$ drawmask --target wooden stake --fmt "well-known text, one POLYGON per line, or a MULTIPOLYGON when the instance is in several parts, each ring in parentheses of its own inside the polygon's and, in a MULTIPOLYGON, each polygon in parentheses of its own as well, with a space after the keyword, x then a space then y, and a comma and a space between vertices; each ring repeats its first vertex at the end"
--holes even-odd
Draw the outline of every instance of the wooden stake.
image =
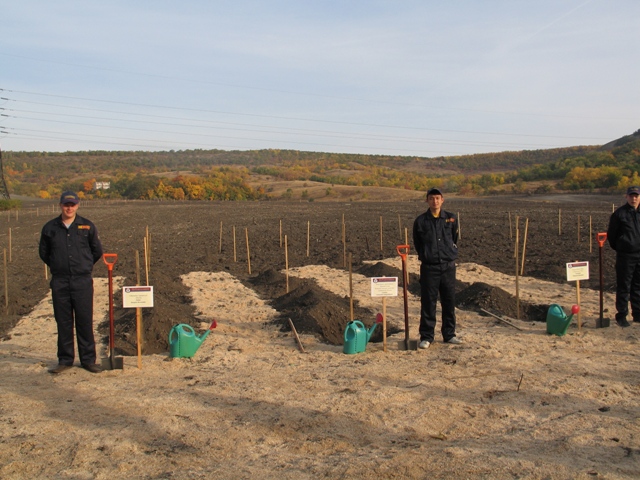
POLYGON ((592 225, 592 216, 589 216, 589 249, 590 253, 592 253, 593 241, 592 243, 593 238, 592 225))
POLYGON ((245 229, 246 244, 247 252, 248 272, 249 275, 251 275, 251 266, 250 253, 250 249, 248 233, 248 229, 246 227, 245 229))
POLYGON ((525 226, 525 230, 523 243, 522 256, 520 275, 522 276, 524 273, 524 269, 526 253, 526 249, 528 232, 528 224, 529 222, 527 217, 526 219, 525 226))
POLYGON ((388 297, 384 296, 386 297, 382 297, 382 302, 383 330, 383 352, 387 352, 387 323, 386 318, 387 320, 386 309, 386 298, 388 297))
POLYGON ((305 351, 296 329, 291 319, 289 317, 288 320, 292 331, 296 340, 299 349, 301 353, 305 353, 305 351))
MULTIPOLYGON (((142 359, 141 355, 142 345, 141 335, 142 327, 142 310, 139 306, 136 309, 136 335, 137 347, 138 365, 138 369, 142 369, 142 359)), ((140 284, 140 269, 139 254, 138 250, 135 251, 136 265, 136 285, 139 286, 140 284)))
POLYGON ((517 329, 522 331, 523 329, 505 319, 486 310, 482 308, 480 310, 505 323, 517 329))
POLYGON ((3 251, 4 276, 4 283, 5 305, 5 312, 8 313, 8 303, 9 305, 8 296, 8 284, 7 263, 7 252, 6 247, 3 251))
POLYGON ((9 259, 9 263, 13 262, 12 261, 12 230, 10 227, 8 230, 8 237, 9 259))
POLYGON ((234 263, 237 262, 237 258, 236 241, 236 235, 235 226, 232 227, 233 243, 233 253, 234 263))
POLYGON ((461 225, 460 218, 460 214, 459 211, 457 215, 458 225, 458 240, 462 239, 461 238, 461 225))
POLYGON ((147 257, 148 246, 147 243, 147 239, 146 236, 143 240, 144 245, 144 249, 145 269, 146 281, 146 285, 149 286, 149 273, 147 257))
MULTIPOLYGON (((576 280, 576 285, 577 305, 580 306, 580 280, 576 280)), ((581 313, 579 310, 577 315, 578 321, 578 330, 581 331, 581 313)))
POLYGON ((147 257, 146 255, 147 267, 150 272, 151 256, 151 240, 149 232, 149 228, 150 227, 146 226, 146 234, 145 234, 147 241, 147 257))
POLYGON ((219 240, 219 254, 223 253, 222 252, 222 248, 223 230, 223 221, 220 221, 220 225, 219 240))
POLYGON ((558 212, 558 231, 559 237, 562 233, 562 225, 561 214, 561 210, 559 207, 558 212))
POLYGON ((405 243, 403 244, 407 245, 409 244, 408 241, 408 230, 409 229, 405 228, 405 243))
MULTIPOLYGON (((519 216, 516 216, 515 219, 515 229, 517 238, 518 238, 519 228, 519 216)), ((514 258, 518 259, 517 258, 517 253, 514 249, 514 258)))
POLYGON ((353 290, 352 269, 352 255, 353 254, 349 253, 349 289, 350 309, 350 321, 354 321, 353 295, 353 290))
POLYGON ((45 280, 48 280, 48 265, 46 264, 44 264, 45 280))
POLYGON ((286 293, 289 293, 289 270, 288 272, 289 267, 288 256, 287 235, 284 235, 284 239, 285 259, 285 267, 286 287, 286 293))
POLYGON ((383 218, 384 217, 380 216, 380 251, 383 251, 383 218))
POLYGON ((282 248, 283 244, 283 236, 282 225, 282 221, 280 218, 279 223, 279 240, 280 248, 282 248))
POLYGON ((139 251, 137 250, 135 250, 136 260, 136 285, 140 286, 140 270, 139 255, 139 251))
POLYGON ((342 229, 342 233, 343 253, 343 268, 346 268, 347 264, 346 249, 346 226, 343 219, 342 229))
POLYGON ((310 221, 308 221, 307 224, 307 249, 306 256, 309 257, 310 255, 310 221))
POLYGON ((517 315, 516 317, 519 321, 520 317, 520 310, 519 287, 519 265, 518 252, 519 236, 518 221, 518 217, 516 217, 516 227, 515 252, 515 270, 516 292, 516 301, 517 315))

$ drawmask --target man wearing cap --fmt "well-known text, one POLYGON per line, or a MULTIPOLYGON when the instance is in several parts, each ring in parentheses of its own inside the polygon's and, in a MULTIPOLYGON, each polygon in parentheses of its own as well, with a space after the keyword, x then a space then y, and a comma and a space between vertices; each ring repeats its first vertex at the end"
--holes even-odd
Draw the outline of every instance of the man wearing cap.
POLYGON ((442 321, 441 332, 445 343, 454 344, 463 343, 456 337, 455 296, 456 270, 455 262, 458 252, 457 244, 459 231, 457 218, 451 213, 441 209, 444 200, 441 190, 437 188, 430 188, 427 193, 428 210, 416 218, 413 227, 413 241, 420 261, 421 309, 419 333, 420 337, 419 348, 426 349, 433 342, 436 322, 436 303, 439 293, 442 310, 442 321))
POLYGON ((102 370, 96 363, 96 349, 93 328, 93 287, 92 270, 95 263, 101 258, 103 251, 96 227, 93 223, 77 214, 79 199, 76 193, 68 191, 62 194, 60 200, 61 215, 45 224, 41 233, 39 248, 40 258, 49 266, 52 276, 50 283, 54 312, 58 333, 58 366, 48 371, 58 374, 72 367, 74 360, 74 325, 77 338, 79 359, 83 368, 92 373, 98 373, 102 370))
POLYGON ((620 207, 611 215, 607 235, 608 241, 612 249, 616 251, 616 279, 617 283, 616 292, 616 321, 621 328, 630 326, 627 317, 629 309, 629 300, 631 304, 631 309, 634 322, 640 322, 640 212, 638 211, 640 190, 639 186, 630 186, 626 192, 626 203, 620 207))

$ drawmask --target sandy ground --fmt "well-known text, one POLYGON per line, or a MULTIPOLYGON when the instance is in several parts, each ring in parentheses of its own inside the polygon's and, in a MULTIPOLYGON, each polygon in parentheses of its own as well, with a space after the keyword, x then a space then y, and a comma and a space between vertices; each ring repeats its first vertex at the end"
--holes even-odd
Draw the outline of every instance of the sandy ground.
MULTIPOLYGON (((638 345, 640 327, 594 329, 600 302, 596 291, 582 291, 582 329, 573 324, 565 336, 547 335, 544 323, 512 321, 520 330, 499 321, 470 312, 458 311, 458 333, 465 343, 459 347, 443 344, 440 337, 427 351, 401 351, 397 345, 405 333, 389 338, 387 353, 380 344, 370 344, 362 355, 344 355, 341 348, 303 334, 304 354, 299 351, 291 335, 264 325, 278 313, 227 272, 195 272, 183 276, 205 330, 214 317, 219 324, 192 359, 169 359, 167 354, 144 356, 139 370, 136 357, 124 357, 125 369, 93 375, 78 367, 54 377, 46 369, 55 363, 56 332, 49 297, 45 299, 9 333, 11 337, 0 343, 0 477, 4 479, 44 478, 85 479, 118 478, 465 478, 640 478, 640 377, 638 345)), ((540 303, 559 303, 568 310, 576 298, 575 287, 521 277, 520 295, 540 303)), ((291 270, 290 275, 316 279, 321 287, 343 296, 349 293, 348 273, 323 266, 309 266, 291 270)), ((461 264, 457 276, 464 282, 482 281, 515 293, 514 278, 475 264, 461 264)), ((370 279, 354 274, 354 297, 363 305, 381 312, 382 299, 370 297, 370 279)), ((106 279, 96 279, 96 324, 107 316, 106 279)), ((388 322, 404 324, 402 294, 387 299, 388 322)), ((419 299, 409 295, 412 337, 416 337, 419 299)), ((410 270, 416 271, 416 259, 410 256, 410 270)), ((398 258, 386 260, 398 268, 398 258)))

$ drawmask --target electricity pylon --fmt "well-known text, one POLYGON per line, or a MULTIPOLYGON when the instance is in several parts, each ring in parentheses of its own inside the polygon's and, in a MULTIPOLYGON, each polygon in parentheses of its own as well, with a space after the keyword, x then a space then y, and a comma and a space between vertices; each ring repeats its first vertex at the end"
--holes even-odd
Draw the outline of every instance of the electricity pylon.
POLYGON ((4 176, 4 170, 2 160, 2 150, 0 145, 0 194, 4 199, 9 200, 10 200, 10 196, 6 183, 4 176))

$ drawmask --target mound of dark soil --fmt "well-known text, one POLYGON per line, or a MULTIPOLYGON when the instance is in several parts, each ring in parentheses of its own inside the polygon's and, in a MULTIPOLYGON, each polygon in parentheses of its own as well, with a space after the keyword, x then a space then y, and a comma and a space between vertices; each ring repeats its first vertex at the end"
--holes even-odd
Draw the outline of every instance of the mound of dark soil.
MULTIPOLYGON (((297 332, 318 335, 331 344, 338 345, 343 345, 344 330, 350 319, 350 303, 348 297, 341 297, 319 287, 314 280, 289 277, 289 293, 286 293, 286 276, 274 269, 269 269, 251 278, 247 281, 255 291, 263 298, 271 301, 270 305, 280 313, 279 317, 273 322, 280 327, 282 331, 291 331, 288 319, 292 319, 297 332)), ((375 314, 368 309, 360 307, 357 300, 354 304, 354 318, 360 320, 369 328, 375 321, 375 314)), ((381 329, 377 329, 370 341, 382 341, 382 334, 381 329)), ((388 328, 388 334, 397 333, 398 329, 388 328)))
POLYGON ((383 262, 378 262, 373 264, 364 264, 357 269, 357 273, 366 277, 398 277, 401 284, 402 278, 402 271, 387 264, 383 262))
MULTIPOLYGON (((516 298, 503 290, 492 286, 482 282, 476 282, 456 294, 456 306, 461 309, 481 312, 481 308, 495 314, 517 319, 517 305, 516 298)), ((531 321, 546 321, 546 314, 549 306, 532 304, 520 300, 520 319, 531 321)))
MULTIPOLYGON (((163 295, 154 295, 154 308, 142 308, 142 354, 149 354, 162 353, 168 351, 168 334, 173 326, 182 323, 189 324, 196 327, 199 322, 195 318, 195 311, 189 296, 189 290, 180 280, 158 270, 153 272, 152 276, 154 291, 163 291, 163 295)), ((122 289, 117 289, 114 294, 114 317, 115 351, 116 355, 137 355, 136 309, 122 309, 122 289)), ((98 325, 98 331, 104 344, 108 345, 109 335, 109 318, 98 325)))

